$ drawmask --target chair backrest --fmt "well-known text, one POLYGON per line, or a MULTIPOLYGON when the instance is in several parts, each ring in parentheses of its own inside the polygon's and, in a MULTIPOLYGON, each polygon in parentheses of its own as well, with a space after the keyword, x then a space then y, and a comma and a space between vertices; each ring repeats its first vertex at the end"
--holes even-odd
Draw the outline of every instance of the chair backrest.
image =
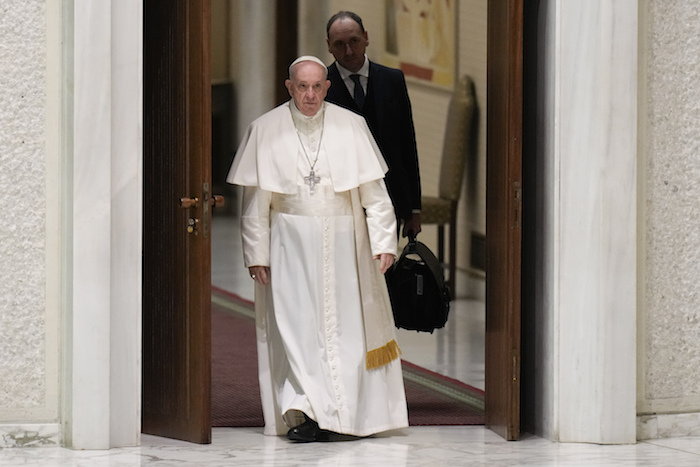
POLYGON ((473 81, 468 75, 463 75, 455 87, 449 105, 444 138, 439 185, 439 197, 457 202, 460 196, 464 171, 470 151, 475 147, 474 138, 476 138, 474 120, 476 112, 476 99, 473 81))

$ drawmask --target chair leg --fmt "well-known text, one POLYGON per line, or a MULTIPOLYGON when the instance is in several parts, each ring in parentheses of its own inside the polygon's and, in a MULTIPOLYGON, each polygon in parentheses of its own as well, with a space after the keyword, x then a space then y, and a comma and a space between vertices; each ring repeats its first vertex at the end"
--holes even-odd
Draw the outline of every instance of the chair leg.
POLYGON ((445 232, 444 225, 441 223, 438 227, 438 258, 443 268, 445 267, 445 254, 444 256, 445 248, 445 232))
POLYGON ((448 284, 450 288, 451 293, 451 297, 454 301, 456 295, 455 284, 456 280, 456 257, 457 259, 456 250, 456 217, 453 217, 450 224, 449 239, 449 275, 448 284))

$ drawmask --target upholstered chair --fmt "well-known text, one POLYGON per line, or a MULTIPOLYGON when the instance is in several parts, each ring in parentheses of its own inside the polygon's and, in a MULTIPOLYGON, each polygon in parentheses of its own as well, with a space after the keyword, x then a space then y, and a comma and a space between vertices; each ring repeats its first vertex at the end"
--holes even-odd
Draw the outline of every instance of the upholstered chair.
POLYGON ((470 156, 470 152, 475 149, 474 141, 476 137, 474 121, 476 113, 476 101, 473 81, 469 76, 465 75, 460 79, 453 92, 449 105, 444 138, 439 183, 439 193, 437 197, 422 196, 421 221, 423 225, 432 224, 438 224, 438 258, 445 268, 445 225, 449 223, 449 246, 448 275, 447 280, 453 299, 455 294, 457 219, 457 208, 460 197, 465 167, 470 156))

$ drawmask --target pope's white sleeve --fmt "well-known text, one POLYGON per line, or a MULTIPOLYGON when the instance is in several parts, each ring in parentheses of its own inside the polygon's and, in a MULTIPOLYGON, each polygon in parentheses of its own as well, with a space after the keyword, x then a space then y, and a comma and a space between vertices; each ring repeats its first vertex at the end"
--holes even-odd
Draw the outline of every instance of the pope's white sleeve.
POLYGON ((396 256, 397 246, 397 222, 392 203, 388 193, 383 179, 379 179, 359 185, 360 202, 365 210, 371 246, 373 255, 377 255, 383 253, 388 253, 396 256))
POLYGON ((262 190, 257 187, 244 186, 241 221, 241 232, 245 267, 258 266, 270 266, 270 204, 272 193, 268 191, 262 190))

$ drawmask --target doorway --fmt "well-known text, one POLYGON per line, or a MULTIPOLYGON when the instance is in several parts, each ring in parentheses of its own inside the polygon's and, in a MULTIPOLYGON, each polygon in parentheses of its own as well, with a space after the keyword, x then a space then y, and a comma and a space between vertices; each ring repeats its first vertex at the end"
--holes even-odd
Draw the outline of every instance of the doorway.
MULTIPOLYGON (((489 159, 500 159, 503 163, 492 174, 500 183, 496 185, 503 195, 492 199, 488 213, 502 222, 494 227, 505 230, 505 235, 499 238, 507 243, 493 243, 486 248, 491 254, 498 251, 499 255, 487 254, 487 261, 491 268, 498 266, 508 270, 513 274, 504 278, 505 286, 499 290, 508 290, 512 300, 503 300, 493 316, 504 319, 497 321, 510 327, 516 320, 518 332, 514 334, 511 326, 508 334, 499 333, 492 345, 512 349, 508 353, 493 361, 494 368, 498 365, 499 371, 495 373, 492 388, 501 388, 493 391, 490 401, 510 401, 502 405, 507 410, 498 410, 489 424, 507 439, 517 439, 519 431, 519 349, 513 348, 514 343, 519 345, 519 315, 520 297, 519 280, 515 276, 519 276, 519 223, 512 225, 513 218, 519 219, 522 197, 516 183, 521 182, 515 166, 506 164, 510 159, 520 157, 520 148, 517 143, 500 147, 499 152, 489 152, 489 159), (508 248, 515 242, 518 248, 508 248)), ((496 61, 493 65, 489 62, 489 80, 492 68, 495 72, 507 70, 499 76, 510 78, 498 81, 495 87, 489 86, 496 93, 500 90, 502 95, 510 97, 505 101, 517 104, 500 108, 501 114, 498 122, 507 121, 511 124, 502 128, 508 134, 490 135, 488 140, 516 136, 517 141, 520 121, 516 118, 521 110, 517 107, 522 101, 507 91, 522 90, 522 80, 518 82, 517 68, 522 66, 522 2, 511 2, 491 12, 493 2, 489 2, 489 32, 489 44, 499 44, 505 52, 499 57, 494 55, 496 61)), ((200 300, 206 316, 208 304, 200 300)), ((144 401, 149 397, 148 390, 144 387, 144 401)), ((144 348, 144 362, 150 352, 144 348)), ((144 334, 144 341, 155 336, 144 334)), ((199 277, 208 277, 205 271, 199 277)), ((206 368, 208 364, 204 363, 200 366, 206 368)), ((147 21, 144 28, 150 28, 147 21)), ((203 100, 208 103, 210 97, 203 100)))

